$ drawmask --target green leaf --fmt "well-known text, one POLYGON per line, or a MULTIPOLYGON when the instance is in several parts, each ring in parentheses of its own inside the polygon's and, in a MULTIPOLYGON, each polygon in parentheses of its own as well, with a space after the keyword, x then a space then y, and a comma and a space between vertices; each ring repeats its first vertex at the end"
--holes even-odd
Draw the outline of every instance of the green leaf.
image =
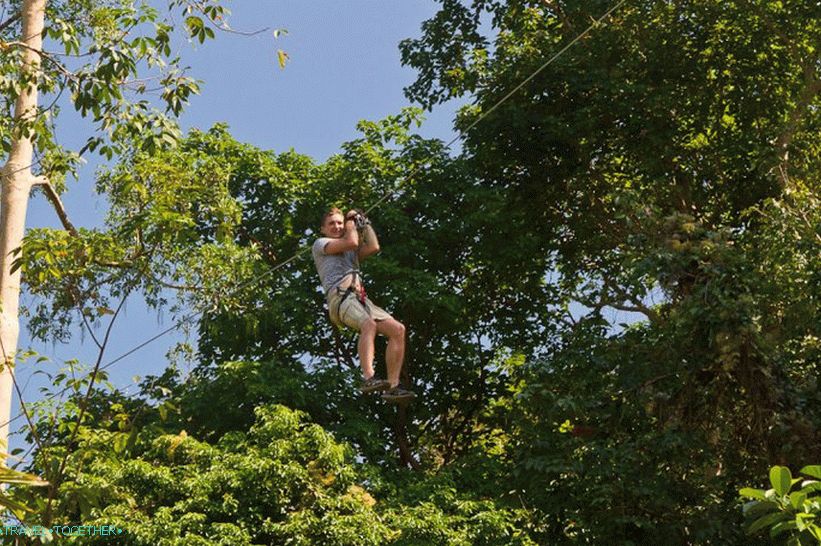
POLYGON ((136 427, 131 430, 126 443, 125 449, 129 451, 133 450, 134 446, 136 445, 137 435, 138 431, 136 427))
POLYGON ((121 454, 125 451, 129 437, 129 434, 119 434, 114 437, 113 445, 113 449, 116 454, 121 454))
POLYGON ((776 502, 766 501, 762 502, 756 501, 751 501, 743 505, 743 513, 746 517, 751 519, 760 517, 775 510, 779 510, 780 506, 776 502))
POLYGON ((738 493, 743 497, 750 498, 764 501, 766 500, 765 493, 763 490, 751 488, 742 488, 738 493))
POLYGON ((747 532, 750 536, 765 528, 790 518, 789 514, 785 512, 776 512, 764 516, 755 521, 748 527, 747 532))
POLYGON ((796 510, 800 510, 807 495, 804 491, 797 491, 796 492, 790 493, 789 497, 791 506, 796 510))
POLYGON ((770 481, 776 493, 780 496, 786 495, 790 490, 792 476, 788 468, 781 466, 773 466, 770 471, 770 481))
POLYGON ((806 466, 801 469, 800 473, 810 476, 814 478, 821 479, 821 465, 809 465, 811 466, 806 466))
POLYGON ((0 494, 0 505, 10 509, 19 517, 25 514, 25 512, 34 512, 34 510, 28 506, 4 494, 0 494))
POLYGON ((815 515, 803 513, 798 513, 795 518, 795 522, 799 531, 803 531, 807 529, 808 525, 807 520, 815 519, 815 515))
POLYGON ((802 487, 800 491, 806 494, 816 491, 821 491, 821 482, 815 481, 802 481, 802 487))
POLYGON ((770 537, 773 538, 785 532, 796 529, 797 525, 795 521, 784 521, 773 526, 770 531, 770 537))
POLYGON ((48 482, 32 474, 18 471, 5 467, 0 467, 0 483, 16 484, 30 486, 44 486, 48 485, 48 482))

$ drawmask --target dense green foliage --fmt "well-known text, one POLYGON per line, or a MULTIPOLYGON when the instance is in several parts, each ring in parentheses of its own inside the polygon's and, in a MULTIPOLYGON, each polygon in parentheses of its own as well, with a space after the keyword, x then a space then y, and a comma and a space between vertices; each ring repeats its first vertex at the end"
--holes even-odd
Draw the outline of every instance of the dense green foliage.
MULTIPOLYGON (((819 458, 819 325, 821 225, 818 204, 819 97, 818 6, 779 3, 689 2, 628 4, 468 132, 465 155, 485 186, 505 188, 505 214, 525 214, 531 221, 527 234, 501 224, 509 240, 530 236, 557 274, 549 277, 566 300, 580 301, 593 312, 567 326, 542 357, 530 358, 522 376, 522 394, 512 400, 522 417, 511 455, 526 498, 543 512, 547 542, 744 543, 733 508, 737 486, 772 462, 800 462, 819 458), (647 321, 616 330, 602 319, 606 308, 643 313, 647 321)), ((408 96, 429 104, 470 91, 477 99, 459 118, 464 128, 607 8, 605 3, 445 2, 420 39, 403 43, 404 59, 421 71, 408 96), (492 20, 492 42, 483 37, 480 22, 492 20)))
MULTIPOLYGON (((412 133, 418 110, 360 125, 361 135, 322 165, 294 152, 278 154, 235 141, 224 126, 191 133, 174 148, 130 151, 98 183, 113 205, 106 228, 70 239, 54 231, 31 232, 21 260, 30 289, 43 299, 34 323, 43 336, 68 333, 78 302, 64 296, 70 286, 88 317, 103 316, 119 294, 139 289, 158 307, 166 306, 173 288, 185 295, 171 313, 201 309, 195 369, 186 377, 175 367, 143 382, 140 394, 98 393, 74 443, 68 426, 53 428, 52 447, 38 451, 35 468, 49 478, 48 454, 71 450, 55 519, 120 523, 146 544, 231 538, 250 544, 324 542, 330 544, 752 544, 767 537, 746 536, 738 491, 772 466, 821 461, 821 259, 818 6, 772 2, 629 3, 477 125, 469 124, 605 10, 603 2, 445 2, 418 39, 402 44, 404 59, 420 72, 408 95, 426 105, 469 92, 476 100, 458 116, 467 144, 458 156, 412 133), (404 380, 421 395, 418 403, 399 411, 355 392, 356 366, 334 344, 311 261, 304 256, 270 272, 315 239, 320 215, 328 204, 368 206, 409 173, 415 173, 371 215, 383 250, 364 265, 370 295, 408 326, 409 358, 404 380)), ((79 388, 59 420, 74 423, 79 388)), ((49 415, 41 413, 38 429, 50 430, 49 415)))
MULTIPOLYGON (((199 442, 182 431, 176 435, 139 434, 128 458, 118 457, 113 436, 124 433, 95 431, 80 438, 78 449, 71 456, 70 471, 84 470, 63 484, 61 512, 66 521, 84 521, 91 525, 115 525, 128 530, 130 543, 144 545, 171 545, 206 544, 245 545, 265 543, 310 544, 325 540, 333 544, 383 544, 393 532, 378 520, 371 509, 373 501, 366 492, 355 484, 355 471, 347 461, 345 450, 318 426, 302 423, 298 414, 281 406, 259 406, 256 411, 257 420, 247 433, 236 432, 225 435, 215 446, 199 442), (93 511, 84 495, 95 491, 95 504, 105 508, 93 511)), ((81 537, 75 543, 90 544, 88 537, 81 537)), ((110 539, 99 537, 100 545, 110 539)))

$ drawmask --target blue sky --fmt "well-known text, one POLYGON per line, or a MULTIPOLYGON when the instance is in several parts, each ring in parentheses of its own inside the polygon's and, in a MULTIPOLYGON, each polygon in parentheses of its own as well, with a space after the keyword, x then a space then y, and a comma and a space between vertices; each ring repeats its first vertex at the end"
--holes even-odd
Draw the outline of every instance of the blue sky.
MULTIPOLYGON (((184 130, 194 127, 205 129, 218 122, 226 122, 236 139, 279 152, 293 149, 321 161, 338 151, 341 144, 357 136, 355 125, 361 119, 380 119, 409 104, 401 90, 414 79, 414 71, 401 66, 397 44, 404 38, 419 36, 421 22, 434 14, 439 4, 428 0, 285 1, 246 0, 226 4, 232 11, 230 25, 237 30, 250 31, 268 27, 268 31, 255 36, 218 33, 216 40, 202 44, 179 43, 179 52, 193 76, 204 81, 201 94, 194 97, 180 121, 184 130), (285 70, 278 68, 275 50, 282 48, 291 58, 285 70), (285 28, 288 34, 274 39, 272 29, 285 28)), ((114 327, 104 364, 171 325, 170 317, 148 313, 137 297, 133 297, 114 327)), ((77 182, 71 182, 63 200, 72 220, 79 227, 99 226, 107 208, 104 198, 93 193, 96 158, 90 157, 77 182)), ((166 365, 165 353, 184 337, 179 334, 170 334, 110 367, 111 381, 120 388, 132 384, 132 377, 160 372, 166 365)), ((88 336, 75 335, 70 344, 35 343, 22 328, 19 346, 22 350, 31 347, 54 360, 36 367, 53 371, 66 359, 77 358, 92 365, 97 353, 88 336)), ((448 141, 453 137, 452 122, 458 104, 451 102, 429 113, 420 134, 448 141)), ((65 107, 58 126, 59 143, 78 149, 89 135, 90 125, 65 107)), ((58 226, 56 215, 41 195, 31 200, 27 221, 28 227, 58 226)), ((17 375, 27 401, 38 398, 42 375, 29 380, 34 367, 30 364, 20 364, 17 375)), ((10 447, 20 445, 20 438, 13 438, 10 447)), ((16 401, 11 415, 20 411, 16 401)), ((23 303, 32 301, 24 294, 23 303)), ((12 424, 12 431, 23 423, 12 424)))

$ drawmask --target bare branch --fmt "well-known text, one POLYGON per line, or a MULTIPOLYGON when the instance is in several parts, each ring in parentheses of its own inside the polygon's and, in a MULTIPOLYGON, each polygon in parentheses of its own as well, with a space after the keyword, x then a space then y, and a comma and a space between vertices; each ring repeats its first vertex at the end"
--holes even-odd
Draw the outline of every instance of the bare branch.
POLYGON ((821 234, 819 234, 817 230, 817 226, 812 223, 803 210, 799 210, 798 213, 801 218, 813 234, 817 240, 821 243, 821 234))
POLYGON ((577 321, 575 320, 567 307, 563 308, 563 315, 568 318, 561 318, 561 321, 565 324, 571 327, 575 327, 577 325, 577 321))
POLYGON ((74 237, 78 237, 79 233, 68 217, 68 215, 59 195, 53 186, 46 177, 38 177, 33 185, 41 187, 48 200, 50 201, 62 224, 66 230, 74 237))
POLYGON ((616 305, 616 302, 611 302, 610 306, 620 310, 643 313, 653 323, 659 322, 660 318, 657 312, 647 306, 639 299, 634 296, 626 294, 623 290, 618 287, 612 287, 619 297, 620 297, 625 301, 632 303, 632 305, 626 305, 623 303, 616 305))
MULTIPOLYGON (((102 349, 102 346, 90 324, 82 306, 83 298, 77 286, 72 283, 69 283, 67 290, 73 301, 74 305, 78 307, 79 314, 87 330, 98 349, 102 349)), ((72 376, 74 376, 74 371, 72 367, 72 376)))
POLYGON ((254 31, 241 31, 229 28, 225 22, 223 25, 213 25, 218 29, 223 32, 245 36, 254 36, 268 31, 271 27, 265 27, 261 29, 254 31))
POLYGON ((80 401, 78 405, 80 410, 78 415, 77 424, 74 428, 66 444, 66 451, 57 470, 57 472, 49 491, 48 499, 45 511, 45 521, 50 525, 52 513, 52 505, 57 491, 61 483, 68 459, 71 452, 71 447, 82 424, 98 374, 101 370, 101 364, 104 353, 107 346, 112 328, 124 305, 130 292, 128 289, 124 294, 108 325, 92 372, 85 395, 80 401))
POLYGON ((21 12, 19 12, 14 15, 2 23, 0 23, 0 32, 1 32, 6 28, 21 18, 21 12))
POLYGON ((606 306, 623 311, 640 313, 645 315, 649 319, 652 324, 659 321, 658 313, 642 304, 636 305, 628 305, 611 301, 605 303, 606 306))
POLYGON ((230 28, 226 21, 222 20, 220 25, 214 21, 213 17, 208 14, 201 3, 195 0, 189 0, 186 2, 188 6, 195 9, 205 17, 205 18, 214 28, 223 32, 245 36, 252 36, 260 34, 269 30, 269 26, 255 31, 241 31, 230 28))
POLYGON ((0 350, 2 350, 3 362, 3 366, 7 366, 13 368, 8 372, 12 379, 13 385, 20 401, 22 412, 30 428, 32 436, 38 448, 48 462, 48 456, 43 450, 43 446, 42 441, 24 400, 23 395, 16 377, 16 375, 13 371, 14 365, 14 357, 7 354, 1 338, 0 340, 0 350))
POLYGON ((89 324, 88 318, 81 308, 79 313, 84 324, 91 337, 98 349, 103 349, 102 345, 93 330, 90 323, 89 324))
POLYGON ((34 48, 24 42, 14 41, 5 42, 0 40, 0 49, 6 49, 9 47, 19 47, 33 52, 39 55, 43 59, 47 60, 53 64, 56 68, 68 78, 73 80, 77 80, 77 75, 71 71, 54 58, 52 55, 42 50, 43 49, 34 48))
POLYGON ((202 286, 190 285, 179 285, 167 282, 152 274, 147 270, 143 270, 143 274, 150 279, 156 283, 167 288, 182 291, 189 291, 193 292, 202 290, 202 286))

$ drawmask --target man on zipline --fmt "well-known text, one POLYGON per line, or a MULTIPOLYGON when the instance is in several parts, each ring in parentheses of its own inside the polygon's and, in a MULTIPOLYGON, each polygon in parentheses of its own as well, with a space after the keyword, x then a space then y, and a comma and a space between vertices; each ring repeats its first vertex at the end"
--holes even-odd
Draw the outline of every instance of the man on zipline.
POLYGON ((410 401, 415 397, 414 393, 399 387, 399 379, 404 357, 405 343, 405 327, 367 297, 359 275, 358 262, 379 251, 379 243, 375 232, 364 214, 354 210, 350 211, 343 217, 342 211, 337 208, 332 208, 323 216, 320 231, 323 236, 316 240, 312 248, 313 257, 327 300, 331 322, 338 326, 344 325, 360 332, 358 351, 364 379, 360 389, 363 393, 383 390, 382 398, 389 402, 402 403, 410 401), (386 352, 387 380, 375 377, 373 365, 375 337, 377 333, 387 336, 388 342, 386 352), (358 228, 362 230, 361 243, 358 228))

